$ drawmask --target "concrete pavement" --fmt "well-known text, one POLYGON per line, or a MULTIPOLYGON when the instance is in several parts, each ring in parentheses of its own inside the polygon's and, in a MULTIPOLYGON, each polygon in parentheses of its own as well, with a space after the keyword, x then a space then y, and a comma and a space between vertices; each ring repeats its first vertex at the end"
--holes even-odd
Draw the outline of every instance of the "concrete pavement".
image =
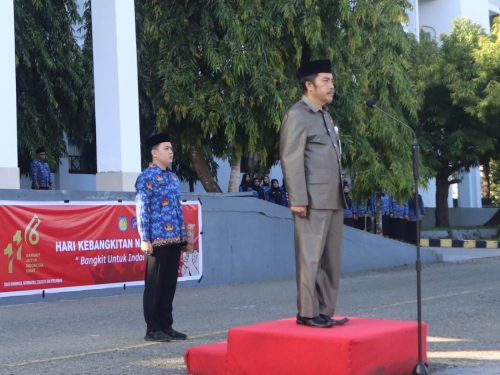
MULTIPOLYGON (((179 288, 174 305, 176 328, 190 334, 189 341, 168 343, 147 343, 143 341, 145 327, 143 322, 141 288, 50 295, 45 299, 0 300, 0 374, 169 374, 174 375, 185 374, 183 355, 187 347, 226 339, 226 331, 232 326, 293 316, 295 312, 295 280, 282 280, 271 282, 203 287, 203 281, 198 288, 179 288)), ((423 318, 429 325, 428 354, 432 373, 440 375, 496 375, 500 374, 500 326, 497 322, 500 309, 500 257, 453 261, 437 264, 425 265, 422 272, 423 318)), ((345 274, 342 278, 338 315, 344 315, 390 319, 416 320, 416 277, 414 266, 381 271, 345 274)))

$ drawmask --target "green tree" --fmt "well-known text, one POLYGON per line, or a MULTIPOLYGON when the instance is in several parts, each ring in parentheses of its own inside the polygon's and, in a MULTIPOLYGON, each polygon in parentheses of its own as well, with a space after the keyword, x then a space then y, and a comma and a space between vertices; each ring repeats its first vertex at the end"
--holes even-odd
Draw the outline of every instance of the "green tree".
POLYGON ((477 88, 473 83, 478 74, 478 67, 474 60, 473 54, 478 45, 482 30, 465 18, 459 18, 454 21, 451 35, 441 35, 441 45, 426 39, 423 33, 420 44, 415 44, 414 55, 415 65, 413 75, 417 81, 417 85, 423 89, 424 99, 419 115, 419 126, 417 130, 423 152, 425 164, 436 173, 436 226, 449 226, 447 201, 450 184, 459 182, 458 174, 478 165, 483 156, 494 148, 495 140, 491 139, 492 124, 483 121, 468 110, 468 105, 472 104, 477 88))
POLYGON ((490 135, 491 139, 496 140, 495 148, 485 155, 483 157, 481 161, 485 175, 486 191, 487 198, 493 199, 498 204, 500 197, 498 186, 499 177, 500 145, 500 38, 500 18, 496 17, 493 23, 490 35, 481 35, 479 38, 478 47, 474 50, 473 55, 475 61, 478 68, 478 76, 473 80, 474 90, 469 90, 474 94, 471 100, 467 101, 467 110, 484 122, 490 124, 490 135))
POLYGON ((47 150, 47 158, 53 169, 58 164, 60 157, 66 153, 64 133, 68 135, 70 141, 78 145, 85 137, 85 117, 81 115, 86 106, 85 99, 81 94, 83 76, 82 71, 81 51, 74 37, 74 27, 80 23, 80 17, 74 0, 14 0, 15 24, 17 105, 19 165, 22 173, 27 173, 33 151, 42 144, 47 150))
POLYGON ((490 183, 490 197, 492 202, 496 205, 500 205, 500 163, 499 159, 491 160, 490 167, 490 171, 489 175, 490 183))
POLYGON ((370 196, 375 190, 387 190, 392 196, 408 197, 412 189, 410 135, 395 124, 376 113, 368 112, 364 102, 375 93, 383 107, 397 116, 411 120, 415 118, 418 98, 407 73, 410 66, 407 59, 409 44, 401 25, 406 21, 405 8, 409 6, 407 1, 331 0, 298 2, 289 0, 266 2, 255 0, 243 0, 235 2, 209 1, 190 1, 182 2, 141 0, 136 2, 140 85, 152 112, 149 126, 168 129, 176 135, 182 154, 190 155, 189 161, 207 191, 219 191, 211 177, 208 160, 212 156, 227 157, 235 166, 243 153, 255 152, 270 166, 277 158, 277 133, 286 108, 301 96, 295 81, 295 71, 302 61, 314 58, 329 58, 334 62, 338 96, 333 111, 342 135, 345 163, 353 177, 355 195, 360 198, 370 196))

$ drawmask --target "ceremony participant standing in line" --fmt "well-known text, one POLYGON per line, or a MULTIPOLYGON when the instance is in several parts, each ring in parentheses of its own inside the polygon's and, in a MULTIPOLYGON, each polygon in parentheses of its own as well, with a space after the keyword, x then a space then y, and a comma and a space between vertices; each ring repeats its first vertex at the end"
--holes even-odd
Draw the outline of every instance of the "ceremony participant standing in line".
POLYGON ((146 256, 145 286, 143 298, 144 315, 147 327, 145 341, 160 341, 183 340, 188 337, 184 334, 173 329, 172 304, 176 290, 181 248, 187 244, 187 235, 182 211, 178 177, 172 171, 170 167, 173 161, 173 150, 168 133, 162 133, 150 137, 145 144, 152 157, 152 164, 139 175, 136 182, 136 213, 141 241, 141 249, 146 256))
POLYGON ((388 237, 390 236, 391 229, 390 229, 391 207, 391 200, 387 193, 383 192, 381 196, 381 204, 382 226, 382 230, 383 236, 388 237))
POLYGON ((272 179, 271 182, 271 187, 269 190, 268 197, 267 201, 280 205, 285 205, 284 193, 280 187, 279 185, 279 181, 276 179, 272 179))
POLYGON ((269 200, 269 192, 272 186, 271 185, 270 179, 268 175, 264 175, 261 184, 261 186, 264 192, 264 197, 265 200, 269 200))
POLYGON ((350 186, 345 175, 344 174, 342 175, 343 179, 343 189, 345 202, 344 213, 344 225, 351 226, 349 227, 354 227, 353 209, 353 205, 352 200, 350 197, 350 186))
POLYGON ((52 180, 51 175, 50 168, 46 160, 46 152, 43 147, 39 147, 36 151, 36 159, 31 162, 30 171, 30 177, 32 181, 32 189, 39 190, 52 190, 52 180))
POLYGON ((241 182, 239 186, 239 192, 242 192, 253 191, 252 186, 252 182, 249 174, 245 173, 246 174, 243 174, 241 182))
POLYGON ((259 199, 265 200, 265 193, 263 188, 261 187, 259 178, 255 177, 252 181, 252 188, 254 192, 254 196, 258 198, 259 199))
POLYGON ((390 230, 391 230, 390 234, 390 238, 392 238, 400 241, 404 241, 406 237, 407 203, 400 205, 395 199, 391 199, 391 209, 390 230))
POLYGON ((325 328, 346 323, 348 319, 337 320, 331 319, 335 312, 340 279, 344 197, 342 188, 340 142, 331 117, 325 105, 332 102, 334 93, 334 84, 330 61, 326 60, 317 60, 303 64, 296 74, 305 95, 286 112, 280 131, 280 158, 289 198, 289 206, 294 217, 296 270, 297 280, 297 324, 314 327, 325 328))
POLYGON ((417 214, 415 196, 409 199, 407 206, 408 213, 407 217, 405 235, 405 241, 412 244, 417 245, 417 219, 420 224, 419 229, 421 229, 421 222, 425 214, 425 209, 422 197, 418 194, 418 212, 417 214))

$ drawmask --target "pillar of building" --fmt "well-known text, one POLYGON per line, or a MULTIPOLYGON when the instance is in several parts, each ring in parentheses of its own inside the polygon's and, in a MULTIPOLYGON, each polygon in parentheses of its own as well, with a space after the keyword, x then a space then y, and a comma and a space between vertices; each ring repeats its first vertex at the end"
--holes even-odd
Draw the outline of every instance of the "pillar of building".
POLYGON ((0 113, 2 117, 2 135, 0 138, 0 150, 2 150, 2 156, 0 159, 0 188, 5 189, 19 189, 20 185, 20 175, 18 165, 17 142, 17 119, 16 96, 15 55, 14 12, 14 4, 13 0, 1 0, 0 5, 0 113))
POLYGON ((404 26, 406 31, 411 33, 414 34, 418 42, 420 38, 419 7, 418 0, 410 0, 411 8, 412 9, 407 9, 408 20, 408 24, 404 26))
POLYGON ((479 166, 475 168, 471 168, 468 173, 463 173, 461 177, 462 177, 462 181, 458 184, 458 207, 469 208, 478 208, 482 207, 481 196, 481 182, 480 171, 479 166))
POLYGON ((137 65, 134 0, 93 0, 91 4, 92 12, 92 25, 94 69, 97 158, 96 190, 119 191, 133 191, 135 181, 141 169, 137 65))

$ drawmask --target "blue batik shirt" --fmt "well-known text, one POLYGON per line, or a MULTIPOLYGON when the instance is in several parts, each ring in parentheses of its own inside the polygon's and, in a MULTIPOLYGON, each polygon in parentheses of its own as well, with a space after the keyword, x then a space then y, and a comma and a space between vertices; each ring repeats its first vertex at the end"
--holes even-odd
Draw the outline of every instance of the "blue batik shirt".
MULTIPOLYGON (((410 201, 408 201, 407 206, 407 215, 411 221, 415 221, 417 220, 417 216, 415 211, 415 207, 411 207, 414 206, 410 204, 410 201)), ((421 221, 425 214, 425 209, 422 198, 419 195, 419 221, 420 219, 421 221)))
POLYGON ((391 202, 391 212, 394 218, 398 218, 401 219, 406 218, 404 217, 408 215, 408 205, 409 204, 405 203, 402 205, 398 204, 396 200, 392 199, 391 202))
POLYGON ((391 213, 391 201, 387 193, 383 193, 381 197, 381 207, 382 215, 390 215, 391 213))
POLYGON ((31 179, 33 184, 37 184, 42 187, 48 187, 52 185, 51 175, 49 166, 46 161, 36 160, 32 160, 30 168, 30 173, 31 179))
POLYGON ((142 172, 138 177, 136 183, 136 213, 140 238, 145 241, 150 241, 154 247, 172 244, 183 244, 187 243, 187 238, 186 229, 183 217, 179 187, 180 185, 178 177, 170 169, 164 170, 158 166, 153 165, 142 172))

